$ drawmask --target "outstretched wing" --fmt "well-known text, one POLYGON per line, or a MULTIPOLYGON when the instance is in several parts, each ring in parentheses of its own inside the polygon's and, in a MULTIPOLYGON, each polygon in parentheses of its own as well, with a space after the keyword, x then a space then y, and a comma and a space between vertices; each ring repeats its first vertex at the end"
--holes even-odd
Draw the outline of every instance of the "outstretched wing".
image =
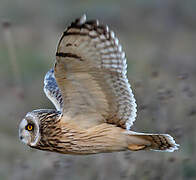
POLYGON ((85 15, 71 24, 63 34, 57 48, 55 70, 55 77, 62 94, 63 100, 63 112, 64 116, 80 122, 78 122, 80 125, 86 127, 104 122, 111 123, 129 129, 136 117, 136 103, 126 75, 126 67, 127 69, 125 54, 122 50, 121 46, 114 34, 107 26, 99 25, 99 21, 86 21, 86 17, 85 15))
POLYGON ((61 93, 56 82, 56 80, 54 76, 54 70, 53 68, 49 70, 46 74, 44 80, 44 91, 49 100, 53 103, 57 110, 60 111, 62 110, 63 103, 61 93))

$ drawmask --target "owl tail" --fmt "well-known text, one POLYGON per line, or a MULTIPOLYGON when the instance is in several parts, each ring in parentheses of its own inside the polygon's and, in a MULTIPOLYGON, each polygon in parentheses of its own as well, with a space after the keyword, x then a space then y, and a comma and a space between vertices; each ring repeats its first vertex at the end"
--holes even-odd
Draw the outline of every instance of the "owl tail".
POLYGON ((177 150, 179 145, 175 143, 174 138, 167 134, 156 134, 140 133, 129 131, 128 134, 128 149, 133 151, 144 150, 164 151, 171 152, 177 150))

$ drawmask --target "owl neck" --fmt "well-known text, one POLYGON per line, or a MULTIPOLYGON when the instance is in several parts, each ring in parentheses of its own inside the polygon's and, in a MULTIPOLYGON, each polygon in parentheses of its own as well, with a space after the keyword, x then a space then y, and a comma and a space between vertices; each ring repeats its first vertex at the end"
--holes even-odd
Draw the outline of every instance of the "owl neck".
POLYGON ((43 109, 39 110, 35 110, 36 113, 38 117, 39 121, 39 135, 40 137, 38 143, 37 142, 36 146, 32 146, 32 148, 35 148, 44 150, 43 148, 49 147, 50 145, 50 140, 57 135, 57 132, 61 133, 60 132, 60 131, 57 124, 60 122, 61 112, 59 111, 47 109, 43 109))

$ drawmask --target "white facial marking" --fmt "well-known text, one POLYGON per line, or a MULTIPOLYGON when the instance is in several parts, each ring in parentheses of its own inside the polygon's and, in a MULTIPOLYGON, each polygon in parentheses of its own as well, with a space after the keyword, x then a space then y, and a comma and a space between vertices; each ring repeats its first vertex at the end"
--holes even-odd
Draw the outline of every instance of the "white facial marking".
POLYGON ((26 119, 23 119, 20 124, 19 127, 19 137, 21 141, 25 144, 29 144, 28 143, 30 139, 30 135, 28 131, 26 129, 25 131, 25 126, 28 124, 26 119))
POLYGON ((22 142, 27 145, 35 146, 39 140, 40 135, 39 134, 39 127, 38 120, 36 116, 36 115, 31 112, 29 112, 21 122, 19 126, 19 137, 22 142), (25 128, 28 123, 27 119, 31 122, 33 123, 34 127, 34 131, 30 132, 31 131, 26 130, 26 128, 25 128), (34 133, 34 137, 32 140, 32 134, 30 133, 34 133))

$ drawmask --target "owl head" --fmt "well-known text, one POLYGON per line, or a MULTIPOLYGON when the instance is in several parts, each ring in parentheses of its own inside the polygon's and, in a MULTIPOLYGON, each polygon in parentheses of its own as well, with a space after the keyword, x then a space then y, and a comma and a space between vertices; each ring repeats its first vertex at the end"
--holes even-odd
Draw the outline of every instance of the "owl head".
POLYGON ((19 139, 25 144, 32 147, 36 147, 39 141, 41 140, 43 132, 44 129, 48 131, 50 131, 50 124, 54 122, 60 114, 60 112, 53 110, 47 110, 41 109, 39 110, 35 110, 31 112, 28 112, 22 121, 20 122, 19 127, 19 139))
POLYGON ((40 128, 39 123, 40 125, 40 120, 38 114, 36 112, 32 111, 32 112, 27 113, 24 119, 23 118, 19 126, 19 139, 25 144, 31 146, 35 146, 39 140, 40 136, 40 128))

